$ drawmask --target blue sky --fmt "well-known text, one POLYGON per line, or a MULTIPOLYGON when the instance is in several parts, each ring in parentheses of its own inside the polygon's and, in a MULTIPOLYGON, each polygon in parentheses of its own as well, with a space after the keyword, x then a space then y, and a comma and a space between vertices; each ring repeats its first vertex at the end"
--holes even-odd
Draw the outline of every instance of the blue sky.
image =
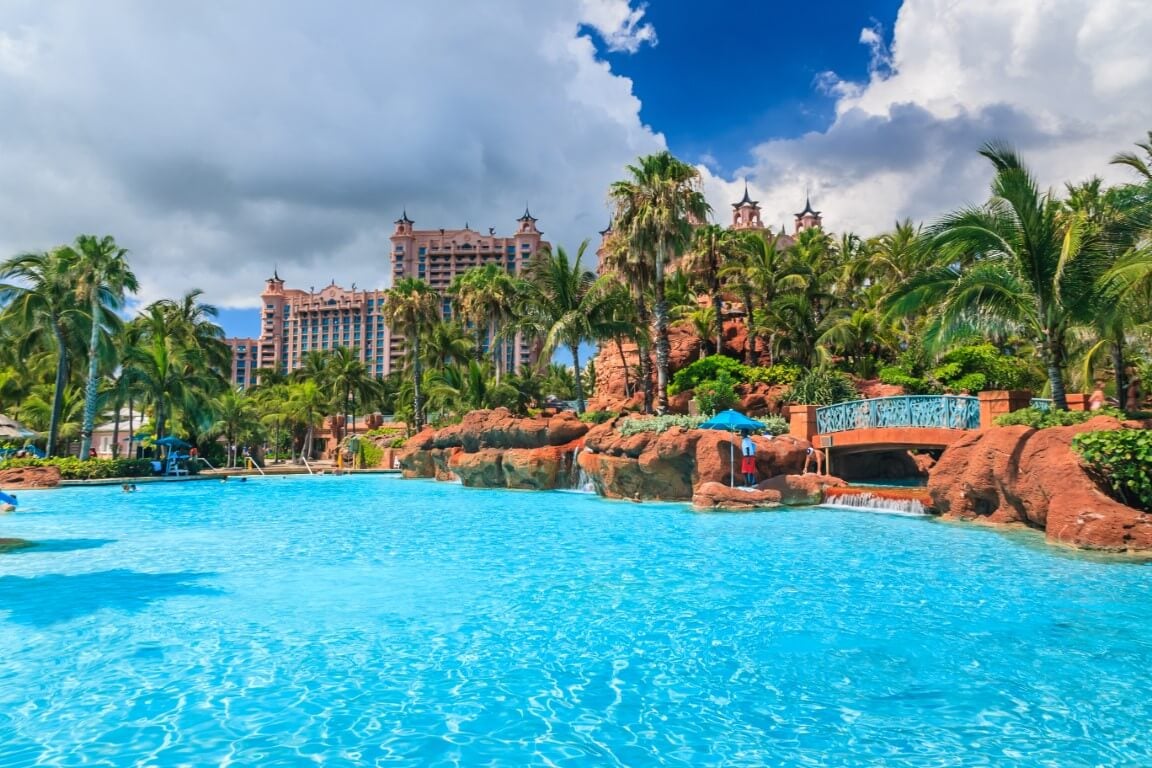
POLYGON ((705 163, 726 174, 748 164, 751 147, 768 139, 794 137, 810 131, 824 131, 834 118, 834 99, 816 86, 821 72, 833 71, 848 81, 868 78, 869 50, 860 44, 861 29, 878 24, 889 35, 901 3, 896 0, 829 0, 819 3, 786 3, 746 0, 707 5, 667 1, 648 4, 644 18, 655 28, 659 44, 641 47, 636 53, 602 52, 614 71, 630 78, 642 105, 640 114, 645 123, 666 136, 670 150, 687 161, 705 163))
POLYGON ((328 285, 386 287, 391 226, 404 208, 420 227, 472 226, 510 232, 527 199, 549 241, 574 249, 609 220, 606 189, 635 158, 666 148, 699 167, 706 196, 723 225, 747 181, 768 225, 790 225, 808 190, 829 231, 872 236, 905 218, 923 222, 987 197, 990 169, 976 150, 991 139, 1016 146, 1046 187, 1101 174, 1108 183, 1125 178, 1107 159, 1144 138, 1152 123, 1152 3, 1129 0, 835 0, 793 4, 748 0, 701 4, 666 0, 422 0, 418 4, 365 0, 254 0, 242 3, 206 3, 201 0, 112 0, 100 3, 5 0, 0 6, 0 255, 48 249, 84 233, 111 234, 129 252, 141 284, 140 305, 201 288, 231 335, 255 335, 260 290, 275 266, 291 288, 328 285))

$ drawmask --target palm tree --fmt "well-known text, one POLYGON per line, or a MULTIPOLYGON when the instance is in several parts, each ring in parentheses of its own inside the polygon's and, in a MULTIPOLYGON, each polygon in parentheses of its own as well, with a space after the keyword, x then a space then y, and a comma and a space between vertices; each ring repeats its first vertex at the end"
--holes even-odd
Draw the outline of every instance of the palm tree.
MULTIPOLYGON (((597 278, 592 271, 583 268, 582 262, 588 243, 586 239, 579 246, 574 260, 570 260, 565 248, 559 247, 554 252, 544 249, 538 251, 526 269, 526 285, 519 318, 508 330, 515 329, 543 339, 540 360, 550 360, 554 350, 562 344, 571 353, 575 370, 580 372, 579 346, 582 342, 598 339, 598 333, 593 321, 599 314, 597 305, 602 296, 591 290, 597 278)), ((575 385, 578 414, 584 412, 584 397, 582 385, 577 375, 575 385)))
POLYGON ((476 332, 475 352, 478 358, 483 353, 485 340, 496 367, 496 375, 498 380, 504 367, 503 352, 505 342, 497 343, 499 326, 510 319, 518 291, 518 281, 501 265, 489 263, 466 271, 454 278, 449 291, 461 320, 474 325, 476 332))
POLYGON ((18 328, 22 357, 38 346, 51 349, 55 357, 55 379, 47 433, 46 453, 50 456, 56 453, 61 412, 72 359, 78 352, 80 333, 84 324, 83 309, 77 306, 73 284, 74 269, 73 254, 66 250, 58 249, 54 251, 22 254, 5 261, 0 269, 0 304, 3 308, 0 318, 6 328, 18 328))
POLYGON ((323 419, 325 410, 329 406, 330 402, 315 380, 307 379, 292 385, 287 405, 288 412, 299 422, 305 425, 306 433, 302 454, 309 458, 313 458, 315 426, 323 419))
POLYGON ((401 279, 387 292, 383 312, 385 320, 393 331, 404 336, 412 355, 413 415, 413 423, 418 431, 424 424, 424 407, 421 386, 422 369, 420 351, 420 337, 424 328, 440 319, 440 297, 424 280, 409 277, 401 279))
POLYGON ((681 268, 693 277, 694 282, 704 287, 711 300, 715 330, 715 349, 718 354, 723 350, 723 299, 722 295, 723 277, 723 268, 737 258, 739 247, 739 238, 738 233, 715 224, 708 224, 697 228, 694 233, 692 247, 686 255, 681 268))
MULTIPOLYGON (((347 420, 355 402, 366 403, 373 399, 378 390, 377 381, 369 372, 365 363, 360 360, 358 350, 344 347, 338 347, 332 350, 328 367, 330 376, 328 382, 335 404, 342 407, 347 420)), ((347 433, 350 422, 346 420, 345 433, 347 433)))
POLYGON ((1132 152, 1123 152, 1115 154, 1109 163, 1128 166, 1137 172, 1145 182, 1152 182, 1152 131, 1148 131, 1147 142, 1137 142, 1136 146, 1141 149, 1146 157, 1142 157, 1132 152))
POLYGON ((651 367, 651 316, 647 301, 648 287, 653 283, 651 265, 646 259, 638 257, 639 252, 629 248, 625 239, 617 231, 610 231, 603 245, 602 266, 607 272, 602 279, 615 282, 626 287, 631 295, 632 312, 617 308, 613 313, 621 322, 631 327, 631 332, 620 329, 617 338, 617 347, 626 372, 627 367, 620 337, 630 336, 637 347, 638 375, 643 396, 644 413, 651 413, 653 409, 653 397, 651 367))
POLYGON ((664 291, 665 268, 680 257, 689 244, 694 226, 704 221, 710 210, 701 190, 701 174, 693 167, 677 159, 668 151, 640 158, 637 164, 628 166, 630 178, 611 184, 610 195, 615 206, 612 228, 622 235, 631 250, 652 263, 652 281, 656 343, 657 381, 657 412, 667 412, 669 367, 668 314, 664 291))
POLYGON ((237 445, 258 430, 260 422, 256 404, 252 398, 241 390, 229 389, 220 395, 215 401, 216 420, 211 427, 211 433, 224 437, 228 447, 228 466, 232 467, 236 466, 236 455, 232 447, 237 445))
POLYGON ((454 321, 445 322, 440 321, 429 325, 423 335, 422 343, 423 363, 433 367, 442 367, 454 363, 463 363, 473 358, 474 352, 478 349, 475 342, 460 324, 454 321))
POLYGON ((939 254, 936 266, 905 282, 892 297, 892 306, 899 314, 914 311, 924 302, 937 307, 929 333, 938 340, 994 324, 1024 328, 1039 344, 1054 403, 1061 409, 1067 409, 1063 368, 1066 362, 1067 334, 1075 322, 1087 320, 1091 302, 1085 302, 1102 270, 1082 216, 1061 217, 1059 206, 1050 193, 1041 193, 1032 175, 1012 149, 1001 144, 988 144, 980 151, 995 167, 991 199, 982 206, 962 209, 949 214, 931 226, 925 234, 939 254))
POLYGON ((81 436, 81 459, 88 459, 97 408, 101 333, 116 321, 115 312, 123 307, 126 293, 135 293, 139 286, 136 276, 131 270, 126 259, 127 251, 119 247, 111 236, 100 238, 90 235, 80 235, 72 248, 75 273, 73 277, 78 303, 87 307, 91 326, 88 347, 88 365, 84 415, 81 436))

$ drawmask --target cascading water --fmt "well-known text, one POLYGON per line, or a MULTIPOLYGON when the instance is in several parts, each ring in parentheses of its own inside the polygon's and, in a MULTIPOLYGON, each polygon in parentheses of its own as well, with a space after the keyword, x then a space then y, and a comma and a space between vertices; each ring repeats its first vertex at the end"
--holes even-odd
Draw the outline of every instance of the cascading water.
POLYGON ((928 512, 923 503, 918 498, 893 498, 868 492, 851 492, 847 493, 828 494, 824 502, 825 506, 848 508, 900 515, 911 516, 926 516, 928 512))
POLYGON ((578 458, 581 449, 578 447, 573 450, 570 458, 569 479, 569 489, 575 492, 596 494, 596 488, 591 476, 579 465, 578 458))

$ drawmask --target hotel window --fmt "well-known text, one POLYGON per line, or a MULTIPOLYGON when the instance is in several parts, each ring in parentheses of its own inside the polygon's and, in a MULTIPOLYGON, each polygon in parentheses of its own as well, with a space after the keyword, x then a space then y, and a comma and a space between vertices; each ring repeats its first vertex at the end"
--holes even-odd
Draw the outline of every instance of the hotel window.
POLYGON ((423 256, 427 253, 427 248, 423 246, 420 246, 418 250, 418 255, 423 256))
POLYGON ((515 246, 513 245, 508 245, 506 249, 506 253, 509 255, 514 256, 515 254, 515 246))

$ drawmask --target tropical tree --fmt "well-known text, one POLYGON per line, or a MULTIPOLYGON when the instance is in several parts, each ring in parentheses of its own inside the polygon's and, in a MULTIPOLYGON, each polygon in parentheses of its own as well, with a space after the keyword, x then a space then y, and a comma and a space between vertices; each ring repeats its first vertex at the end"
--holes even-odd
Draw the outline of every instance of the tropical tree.
POLYGON ((504 368, 503 352, 505 345, 502 335, 498 333, 501 325, 511 319, 518 291, 518 281, 500 264, 489 263, 466 271, 455 277, 448 291, 461 319, 473 325, 476 334, 475 353, 479 359, 486 345, 495 365, 496 375, 498 380, 504 368), (497 343, 498 335, 502 340, 497 343))
POLYGON ((995 325, 1020 327, 1039 344, 1053 399, 1059 409, 1067 409, 1064 373, 1069 328, 1087 319, 1091 302, 1085 301, 1101 271, 1082 216, 1061 217, 1059 204, 1050 193, 1041 193, 1032 175, 1014 151, 1002 144, 987 144, 980 152, 995 168, 991 199, 982 206, 965 208, 946 215, 924 233, 938 254, 936 265, 905 282, 892 297, 891 305, 897 313, 913 312, 924 303, 937 307, 928 333, 938 341, 995 325))
POLYGON ((1146 142, 1137 142, 1136 146, 1143 152, 1143 157, 1133 152, 1121 152, 1114 155, 1110 162, 1117 165, 1123 165, 1133 169, 1145 182, 1152 182, 1152 131, 1148 131, 1146 142))
POLYGON ((47 431, 47 455, 56 454, 61 412, 71 364, 81 352, 83 328, 87 325, 83 309, 76 304, 74 287, 74 254, 67 250, 58 249, 53 251, 21 254, 6 261, 0 267, 0 319, 6 329, 18 329, 15 335, 22 357, 37 348, 50 349, 55 358, 55 375, 47 431))
POLYGON ((228 466, 232 467, 236 466, 236 453, 232 448, 258 433, 261 423, 256 401, 242 390, 230 389, 222 393, 215 401, 216 420, 211 427, 210 433, 224 437, 228 448, 228 466))
POLYGON ((440 320, 440 300, 438 294, 423 280, 408 277, 400 279, 387 293, 383 310, 386 321, 394 332, 403 335, 412 355, 411 372, 413 407, 413 424, 418 431, 424 424, 424 406, 421 386, 422 370, 420 350, 420 338, 425 327, 440 320))
POLYGON ((666 267, 682 255, 690 243, 694 226, 704 221, 710 210, 701 190, 701 177, 697 170, 666 151, 640 158, 636 164, 627 167, 630 178, 612 183, 609 194, 615 207, 612 227, 638 256, 650 262, 654 303, 653 309, 656 343, 657 389, 657 412, 667 412, 670 349, 668 335, 669 320, 664 290, 666 267))
POLYGON ((336 411, 343 411, 347 419, 355 403, 360 403, 362 407, 375 400, 378 393, 377 381, 369 372, 365 363, 360 360, 358 350, 344 347, 337 347, 331 351, 328 367, 328 381, 336 411))
POLYGON ((88 459, 98 404, 101 334, 110 329, 114 330, 119 323, 115 313, 123 308, 126 293, 135 293, 139 284, 126 259, 127 251, 119 247, 111 236, 100 238, 90 235, 82 235, 77 238, 68 258, 73 264, 73 279, 78 303, 87 308, 90 327, 88 346, 88 365, 83 424, 81 434, 81 459, 88 459))
POLYGON ((737 259, 740 249, 740 237, 738 233, 715 224, 708 224, 695 228, 691 249, 686 253, 681 269, 692 276, 694 283, 703 287, 711 301, 715 335, 715 349, 718 354, 723 348, 723 300, 722 293, 724 268, 737 259))
POLYGON ((309 379, 293 384, 290 389, 287 405, 287 411, 295 420, 304 425, 306 431, 301 453, 308 458, 314 458, 314 436, 316 426, 323 420, 326 410, 330 405, 330 399, 314 380, 309 379))
POLYGON ((616 344, 626 372, 627 368, 621 338, 630 337, 636 345, 638 362, 637 373, 643 395, 643 407, 645 414, 653 411, 653 400, 651 348, 651 314, 648 303, 648 289, 652 282, 652 265, 645 259, 638 256, 639 252, 630 248, 626 240, 617 231, 609 231, 602 248, 602 266, 607 272, 602 279, 626 286, 631 299, 632 312, 618 307, 612 310, 614 317, 631 328, 631 332, 618 328, 616 344))
MULTIPOLYGON (((595 274, 583 267, 582 262, 588 243, 586 239, 579 245, 575 258, 570 260, 565 248, 559 247, 553 252, 546 249, 539 250, 526 268, 526 281, 518 319, 507 330, 517 330, 543 339, 540 360, 550 360, 556 347, 563 346, 571 353, 575 370, 581 371, 579 346, 582 342, 595 340, 600 336, 594 322, 601 313, 598 305, 602 298, 601 294, 591 290, 596 280, 595 274)), ((584 394, 580 377, 575 377, 574 389, 578 413, 584 412, 584 394)))

